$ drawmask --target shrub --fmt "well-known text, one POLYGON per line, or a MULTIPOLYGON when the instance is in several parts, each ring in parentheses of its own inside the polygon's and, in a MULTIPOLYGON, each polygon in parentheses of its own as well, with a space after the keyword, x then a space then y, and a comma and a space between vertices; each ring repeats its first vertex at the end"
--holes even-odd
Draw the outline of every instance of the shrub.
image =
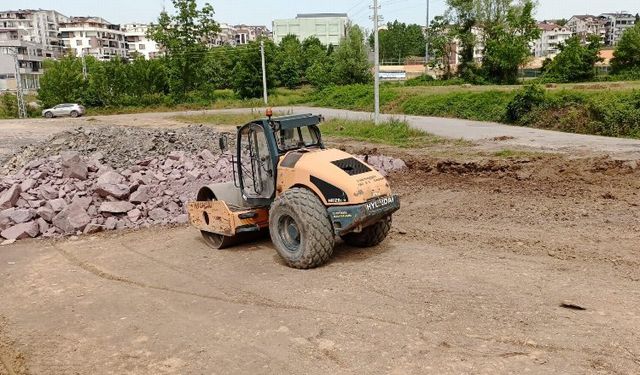
POLYGON ((518 123, 520 119, 537 107, 541 105, 545 102, 545 90, 538 85, 528 85, 518 91, 510 102, 508 103, 506 113, 506 120, 510 123, 518 123))

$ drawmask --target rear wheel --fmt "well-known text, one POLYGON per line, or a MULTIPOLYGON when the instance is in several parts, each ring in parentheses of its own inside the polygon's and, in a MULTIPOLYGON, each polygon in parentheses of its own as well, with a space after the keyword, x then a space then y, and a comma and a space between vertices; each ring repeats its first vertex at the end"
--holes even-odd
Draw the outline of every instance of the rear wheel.
POLYGON ((390 230, 392 221, 391 215, 390 215, 374 224, 364 228, 359 233, 352 232, 340 237, 349 245, 357 247, 371 247, 380 244, 387 236, 390 230))
POLYGON ((70 116, 73 118, 75 118, 79 116, 79 112, 78 112, 74 110, 70 112, 70 116))
POLYGON ((45 112, 45 117, 50 119, 51 118, 55 117, 54 116, 52 112, 48 111, 49 112, 45 112))
POLYGON ((272 240, 277 251, 289 267, 303 269, 315 268, 327 262, 333 252, 335 238, 332 225, 325 207, 317 196, 307 189, 301 188, 292 188, 279 196, 274 202, 270 210, 269 227, 272 240))

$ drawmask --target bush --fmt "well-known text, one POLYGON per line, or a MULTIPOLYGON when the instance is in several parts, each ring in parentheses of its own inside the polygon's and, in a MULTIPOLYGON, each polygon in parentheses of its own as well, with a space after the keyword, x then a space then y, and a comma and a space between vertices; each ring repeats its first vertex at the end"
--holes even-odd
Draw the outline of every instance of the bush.
POLYGON ((506 115, 506 109, 508 105, 512 100, 515 94, 511 92, 497 91, 474 92, 457 92, 442 94, 421 94, 412 96, 407 99, 401 105, 402 112, 406 114, 428 116, 435 116, 457 118, 485 121, 504 122, 506 115))
MULTIPOLYGON (((341 86, 331 86, 319 91, 312 95, 312 100, 315 105, 337 108, 368 111, 372 111, 374 104, 374 89, 372 85, 358 84, 353 85, 341 86)), ((380 92, 380 98, 381 106, 397 98, 397 92, 390 88, 385 87, 381 87, 380 92)))
POLYGON ((507 107, 506 114, 506 120, 510 123, 518 123, 520 119, 537 107, 541 105, 545 102, 545 90, 541 87, 537 85, 528 85, 518 91, 507 107))

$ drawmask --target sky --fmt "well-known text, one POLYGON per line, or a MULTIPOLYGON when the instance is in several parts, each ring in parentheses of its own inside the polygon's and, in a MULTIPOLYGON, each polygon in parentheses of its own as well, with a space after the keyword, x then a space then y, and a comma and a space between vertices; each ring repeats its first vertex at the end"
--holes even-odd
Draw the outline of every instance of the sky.
MULTIPOLYGON (((370 12, 369 6, 374 0, 208 0, 215 8, 217 21, 232 24, 245 24, 266 25, 271 29, 271 20, 281 18, 293 18, 298 13, 327 12, 347 12, 354 22, 367 28, 371 22, 369 18, 370 12)), ((20 9, 31 8, 54 9, 68 16, 83 16, 90 15, 101 16, 112 23, 151 22, 155 20, 165 4, 170 11, 171 0, 0 0, 0 9, 20 9)), ((597 14, 624 10, 635 14, 640 12, 640 0, 538 0, 537 18, 541 20, 545 19, 568 18, 574 14, 597 14)), ((397 19, 402 22, 424 24, 426 17, 426 0, 379 0, 381 4, 381 13, 385 22, 397 19)), ((431 17, 442 14, 445 8, 445 0, 430 0, 431 17)), ((207 0, 197 0, 201 4, 207 0)))

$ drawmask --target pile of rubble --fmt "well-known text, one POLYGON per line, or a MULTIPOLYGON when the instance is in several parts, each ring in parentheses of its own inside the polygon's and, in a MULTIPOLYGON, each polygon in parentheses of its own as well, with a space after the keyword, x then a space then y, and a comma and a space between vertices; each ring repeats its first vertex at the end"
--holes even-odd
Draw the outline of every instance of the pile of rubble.
POLYGON ((0 166, 0 176, 15 172, 30 161, 59 154, 64 151, 76 151, 85 156, 97 153, 102 153, 102 162, 114 168, 125 168, 139 160, 150 158, 163 158, 173 151, 184 151, 191 154, 196 154, 204 149, 215 151, 217 147, 217 140, 220 132, 212 128, 200 125, 193 125, 181 128, 171 129, 148 129, 136 127, 121 127, 101 125, 100 126, 80 127, 54 134, 44 141, 23 148, 0 166))
POLYGON ((198 188, 207 183, 229 181, 232 177, 232 168, 228 156, 215 155, 206 149, 195 155, 180 151, 172 151, 166 159, 150 158, 141 160, 129 167, 118 171, 103 163, 104 157, 100 152, 85 158, 75 151, 66 151, 56 156, 35 160, 28 163, 15 174, 0 180, 0 236, 8 240, 39 236, 54 237, 125 228, 133 229, 158 224, 180 224, 188 221, 185 209, 186 202, 193 199, 198 188))
MULTIPOLYGON (((78 129, 57 134, 46 141, 26 148, 12 158, 4 167, 7 177, 0 177, 0 239, 13 240, 38 237, 48 238, 99 232, 104 230, 145 228, 154 225, 187 224, 186 202, 193 200, 199 188, 207 184, 232 180, 231 155, 213 151, 218 133, 205 127, 191 127, 174 131, 150 131, 139 129, 105 127, 101 129, 78 129)), ((385 156, 368 155, 360 157, 384 174, 405 168, 404 161, 385 156)))

